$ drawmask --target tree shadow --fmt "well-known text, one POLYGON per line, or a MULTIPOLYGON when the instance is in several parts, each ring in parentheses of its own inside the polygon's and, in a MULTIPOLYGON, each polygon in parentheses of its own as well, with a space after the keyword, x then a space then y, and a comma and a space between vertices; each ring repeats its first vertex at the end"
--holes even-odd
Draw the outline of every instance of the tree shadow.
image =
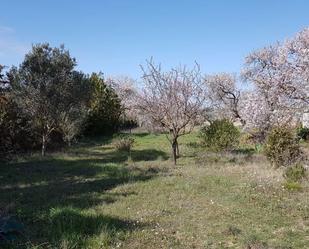
MULTIPOLYGON (((90 248, 88 244, 88 239, 104 234, 103 238, 100 237, 100 243, 106 247, 114 244, 117 239, 122 239, 127 233, 144 228, 154 224, 128 219, 122 219, 118 217, 87 212, 83 212, 82 210, 70 207, 66 207, 62 208, 56 208, 50 209, 48 220, 48 222, 42 223, 40 227, 34 227, 28 232, 17 233, 14 239, 10 241, 0 240, 0 247, 4 249, 15 248, 23 249, 30 248, 27 246, 30 242, 28 237, 36 235, 36 240, 32 240, 31 245, 32 247, 36 244, 44 244, 48 248, 62 248, 63 243, 65 243, 67 248, 90 248), (37 236, 39 234, 45 234, 45 236, 41 238, 37 236), (35 231, 39 228, 41 231, 35 231)), ((38 248, 42 248, 39 245, 38 248)))
POLYGON ((147 149, 143 150, 132 150, 131 152, 131 156, 133 161, 154 161, 158 159, 166 160, 170 157, 166 153, 160 150, 150 149, 147 149))
POLYGON ((134 149, 130 151, 132 152, 120 151, 114 151, 116 150, 106 152, 105 149, 102 149, 102 153, 98 152, 77 152, 69 153, 69 155, 76 156, 81 156, 79 157, 88 156, 95 157, 94 161, 98 163, 123 163, 127 161, 130 156, 132 160, 136 162, 145 161, 154 161, 159 159, 163 160, 167 160, 170 156, 165 152, 160 150, 152 149, 136 150, 134 149))
MULTIPOLYGON (((109 191, 123 184, 149 180, 159 174, 159 170, 151 170, 144 168, 130 168, 123 165, 112 164, 116 161, 121 162, 127 161, 127 155, 123 156, 119 155, 118 152, 112 152, 105 154, 101 154, 102 158, 98 157, 87 159, 77 158, 76 160, 56 159, 51 158, 47 159, 16 163, 12 163, 0 165, 0 212, 9 206, 9 213, 17 215, 31 232, 30 237, 37 241, 51 240, 49 233, 51 222, 49 215, 50 210, 55 208, 60 209, 70 207, 83 210, 100 205, 101 206, 108 205, 128 196, 137 194, 133 191, 120 190, 118 191, 109 191)), ((137 160, 150 160, 165 154, 158 152, 154 156, 145 158, 143 152, 135 151, 132 156, 137 160)), ((112 221, 105 217, 99 217, 94 218, 101 224, 107 221, 111 224, 120 224, 116 220, 112 221)), ((79 217, 90 222, 93 217, 79 217)), ((65 214, 65 213, 58 216, 69 215, 79 218, 76 214, 65 214)), ((91 229, 94 233, 95 228, 91 229)))
POLYGON ((64 233, 76 233, 86 235, 94 235, 100 233, 104 229, 115 232, 125 230, 132 230, 143 227, 145 224, 141 223, 137 223, 132 220, 125 220, 110 216, 90 214, 86 213, 82 213, 75 209, 71 208, 63 208, 65 209, 52 210, 50 217, 51 221, 51 230, 58 232, 58 234, 53 232, 53 236, 60 238, 64 233))
MULTIPOLYGON (((150 135, 151 134, 146 132, 143 132, 139 133, 134 133, 132 134, 136 137, 141 137, 139 138, 145 137, 150 135)), ((157 134, 152 134, 155 135, 157 134)))
POLYGON ((85 241, 80 239, 90 237, 101 234, 103 230, 105 237, 109 237, 111 241, 104 241, 109 244, 112 243, 112 238, 115 237, 121 233, 126 233, 137 229, 141 229, 149 224, 126 219, 121 219, 117 217, 108 216, 104 215, 99 215, 82 213, 77 210, 70 208, 64 208, 66 209, 53 210, 50 216, 51 225, 50 230, 51 235, 50 236, 52 241, 56 244, 63 240, 70 241, 74 240, 74 244, 76 244, 78 248, 82 247, 85 241))
MULTIPOLYGON (((160 172, 150 171, 142 168, 132 169, 122 166, 103 164, 99 166, 103 161, 96 159, 70 161, 53 159, 55 160, 44 161, 33 163, 29 162, 10 165, 0 167, 0 173, 1 177, 0 186, 0 209, 2 203, 14 203, 31 215, 36 207, 45 207, 45 209, 57 206, 72 206, 85 208, 100 204, 106 204, 111 203, 118 199, 122 195, 113 193, 105 193, 109 190, 125 183, 141 181, 146 181, 156 176, 160 172)), ((125 197, 129 193, 124 193, 125 197)))

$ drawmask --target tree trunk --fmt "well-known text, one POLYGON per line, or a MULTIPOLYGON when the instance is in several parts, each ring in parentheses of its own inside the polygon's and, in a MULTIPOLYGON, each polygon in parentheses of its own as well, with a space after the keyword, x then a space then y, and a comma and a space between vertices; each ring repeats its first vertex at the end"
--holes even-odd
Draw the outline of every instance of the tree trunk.
POLYGON ((176 155, 178 159, 180 155, 179 149, 179 145, 177 139, 176 141, 176 155))
POLYGON ((243 128, 246 124, 246 121, 239 116, 239 119, 241 123, 241 124, 243 128))
POLYGON ((176 165, 177 159, 177 139, 174 139, 172 143, 172 153, 174 165, 176 165))
POLYGON ((43 134, 42 137, 42 146, 41 155, 44 157, 45 156, 46 148, 47 139, 45 134, 43 134))

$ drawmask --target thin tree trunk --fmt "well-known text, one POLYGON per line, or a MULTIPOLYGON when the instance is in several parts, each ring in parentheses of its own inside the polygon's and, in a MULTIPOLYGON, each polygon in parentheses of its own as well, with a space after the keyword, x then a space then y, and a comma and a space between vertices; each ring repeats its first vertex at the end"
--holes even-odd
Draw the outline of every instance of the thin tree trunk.
POLYGON ((172 153, 174 165, 176 165, 177 161, 177 139, 174 139, 172 143, 172 153))
POLYGON ((180 155, 179 149, 179 145, 177 139, 176 141, 176 155, 178 159, 180 155))
POLYGON ((41 154, 44 158, 46 150, 46 145, 47 141, 46 136, 44 133, 42 136, 42 147, 41 154))

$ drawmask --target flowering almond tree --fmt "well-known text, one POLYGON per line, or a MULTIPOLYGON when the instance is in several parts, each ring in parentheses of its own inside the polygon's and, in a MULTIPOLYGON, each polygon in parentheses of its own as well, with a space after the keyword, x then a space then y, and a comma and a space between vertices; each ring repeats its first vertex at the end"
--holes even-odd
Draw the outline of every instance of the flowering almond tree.
POLYGON ((138 107, 142 115, 146 116, 155 126, 159 126, 168 133, 167 137, 171 145, 174 164, 176 164, 177 157, 179 156, 178 143, 178 138, 181 136, 191 132, 194 127, 203 117, 205 110, 206 100, 206 96, 204 79, 197 64, 192 69, 188 69, 185 67, 174 68, 167 72, 162 71, 161 66, 155 64, 152 60, 148 61, 145 67, 142 67, 144 84, 142 91, 139 97, 138 107))
POLYGON ((121 103, 123 110, 123 118, 126 119, 130 120, 134 120, 136 121, 138 119, 137 114, 136 105, 137 91, 135 85, 135 80, 127 76, 119 76, 115 77, 111 77, 107 79, 107 83, 113 87, 121 101, 121 103))
POLYGON ((240 111, 240 107, 241 91, 237 88, 236 81, 236 76, 231 74, 225 73, 221 73, 219 74, 211 75, 206 78, 206 83, 209 90, 209 99, 211 99, 216 110, 216 112, 220 112, 219 116, 224 117, 232 118, 233 121, 240 121, 243 126, 245 125, 245 120, 241 116, 240 111))
MULTIPOLYGON (((293 98, 292 93, 297 94, 298 91, 294 81, 295 70, 291 63, 294 59, 292 60, 290 52, 287 45, 288 43, 283 44, 277 43, 277 44, 263 48, 250 54, 246 57, 245 64, 242 75, 245 80, 253 84, 252 92, 245 96, 242 103, 242 115, 247 122, 247 127, 252 128, 256 128, 266 134, 272 126, 280 124, 287 124, 297 117, 301 109, 300 101, 296 101, 296 95, 293 98)), ((301 76, 297 72, 297 77, 301 76)))
POLYGON ((287 41, 283 44, 281 49, 285 51, 285 55, 286 57, 280 73, 286 79, 278 85, 279 90, 289 98, 303 105, 309 105, 309 28, 307 28, 302 31, 298 33, 295 37, 287 41))

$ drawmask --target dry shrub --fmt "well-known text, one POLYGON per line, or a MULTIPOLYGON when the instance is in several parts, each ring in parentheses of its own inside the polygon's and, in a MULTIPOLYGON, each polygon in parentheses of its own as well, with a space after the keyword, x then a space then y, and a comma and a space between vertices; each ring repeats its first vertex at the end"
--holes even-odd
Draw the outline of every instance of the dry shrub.
POLYGON ((118 137, 120 138, 116 138, 113 142, 113 144, 117 151, 124 151, 129 152, 133 146, 134 142, 134 139, 130 137, 118 137))

